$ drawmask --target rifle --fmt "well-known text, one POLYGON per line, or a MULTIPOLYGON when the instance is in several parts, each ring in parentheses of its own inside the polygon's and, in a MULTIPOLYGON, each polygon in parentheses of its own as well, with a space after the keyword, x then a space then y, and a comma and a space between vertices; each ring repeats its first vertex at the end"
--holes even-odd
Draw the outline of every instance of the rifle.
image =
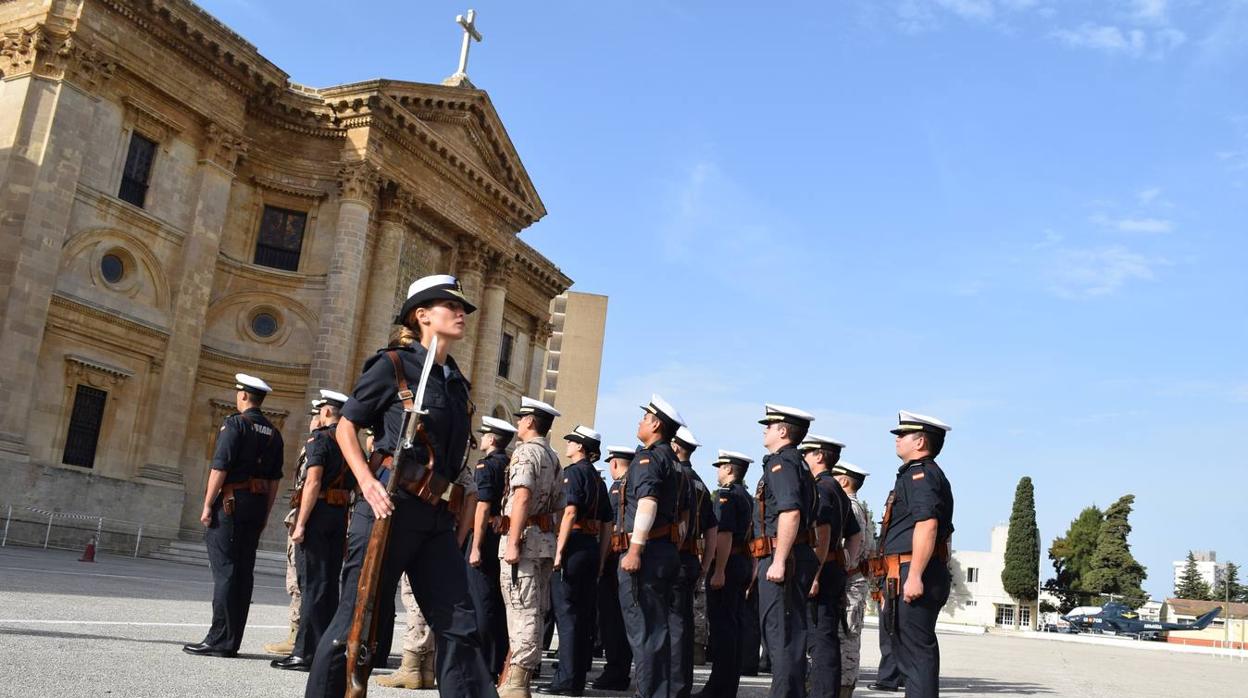
MULTIPOLYGON (((347 642, 347 684, 346 697, 351 698, 364 698, 367 693, 368 679, 373 666, 373 656, 377 649, 377 613, 380 576, 393 519, 393 515, 374 520, 359 578, 357 596, 347 642)), ((400 372, 399 395, 405 404, 401 435, 393 456, 393 466, 386 486, 387 496, 393 496, 418 439, 425 447, 428 457, 425 469, 434 468, 434 451, 420 418, 428 412, 423 409, 423 402, 439 339, 434 335, 429 345, 414 400, 400 372)))

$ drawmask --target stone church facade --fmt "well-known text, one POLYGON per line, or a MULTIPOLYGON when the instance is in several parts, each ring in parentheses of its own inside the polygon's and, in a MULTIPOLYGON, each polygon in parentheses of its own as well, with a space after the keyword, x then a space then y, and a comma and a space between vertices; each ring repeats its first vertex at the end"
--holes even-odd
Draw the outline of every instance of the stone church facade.
POLYGON ((227 27, 185 0, 0 0, 0 489, 10 501, 195 530, 217 426, 233 408, 235 372, 261 376, 275 389, 263 407, 285 436, 288 478, 306 431, 308 401, 322 387, 348 392, 363 360, 386 342, 396 306, 410 281, 428 273, 455 273, 479 308, 454 356, 471 379, 477 414, 505 415, 544 385, 551 301, 572 283, 554 264, 516 236, 546 212, 487 94, 464 80, 441 85, 379 80, 318 89, 300 86, 227 27))

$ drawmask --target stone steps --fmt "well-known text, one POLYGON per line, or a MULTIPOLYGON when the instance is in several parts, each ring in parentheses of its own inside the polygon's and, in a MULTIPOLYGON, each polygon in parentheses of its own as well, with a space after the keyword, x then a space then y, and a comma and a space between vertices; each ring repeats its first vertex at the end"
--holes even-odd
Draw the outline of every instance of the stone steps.
MULTIPOLYGON (((146 554, 150 558, 205 567, 209 566, 208 556, 206 546, 204 542, 172 541, 146 554)), ((258 550, 256 560, 255 573, 260 574, 284 577, 286 569, 286 557, 284 552, 278 552, 258 550)))

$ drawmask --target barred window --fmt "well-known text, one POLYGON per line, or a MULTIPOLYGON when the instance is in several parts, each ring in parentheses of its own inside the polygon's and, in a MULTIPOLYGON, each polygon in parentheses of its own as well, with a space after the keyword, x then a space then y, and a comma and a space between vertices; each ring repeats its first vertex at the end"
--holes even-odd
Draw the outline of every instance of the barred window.
POLYGON ((131 136, 118 197, 127 202, 139 207, 144 206, 152 168, 157 148, 157 143, 135 132, 131 136))
POLYGON ((299 261, 307 216, 305 212, 294 211, 270 206, 264 206, 254 259, 254 264, 290 271, 298 271, 299 261))
POLYGON ((85 385, 79 385, 76 390, 62 463, 90 468, 93 467, 107 396, 107 392, 85 385))

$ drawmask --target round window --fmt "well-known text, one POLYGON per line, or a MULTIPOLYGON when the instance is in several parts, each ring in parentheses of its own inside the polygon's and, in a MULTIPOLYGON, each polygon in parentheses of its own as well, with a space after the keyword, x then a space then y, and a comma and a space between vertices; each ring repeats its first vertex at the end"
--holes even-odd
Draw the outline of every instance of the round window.
POLYGON ((267 338, 272 336, 277 332, 278 326, 278 322, 275 316, 268 312, 260 312, 253 316, 251 323, 251 329, 258 337, 267 338))
POLYGON ((101 260, 100 270, 103 278, 110 283, 117 283, 121 281, 125 274, 125 265, 121 257, 116 254, 110 253, 104 255, 101 260))

